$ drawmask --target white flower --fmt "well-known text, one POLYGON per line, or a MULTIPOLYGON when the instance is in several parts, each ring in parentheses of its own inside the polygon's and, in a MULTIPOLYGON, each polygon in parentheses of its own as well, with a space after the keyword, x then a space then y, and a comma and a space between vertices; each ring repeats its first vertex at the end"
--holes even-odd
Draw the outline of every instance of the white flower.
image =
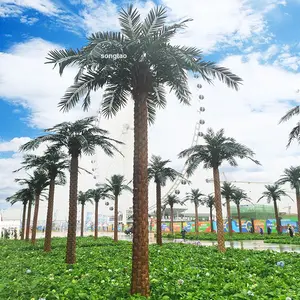
POLYGON ((112 270, 110 269, 108 269, 108 272, 112 272, 112 270))
POLYGON ((290 297, 286 297, 286 300, 292 300, 292 298, 290 297))
POLYGON ((184 282, 184 280, 180 279, 178 281, 179 286, 180 284, 181 286, 184 282))
POLYGON ((167 268, 164 268, 164 271, 167 271, 167 268))
POLYGON ((209 276, 210 276, 210 273, 208 272, 204 275, 209 276))
POLYGON ((68 269, 69 272, 72 272, 74 270, 72 269, 68 269))
POLYGON ((46 298, 40 298, 37 300, 46 300, 46 298))
POLYGON ((248 291, 247 294, 247 295, 252 296, 254 296, 254 293, 252 291, 248 291))
POLYGON ((30 268, 29 270, 28 268, 26 271, 27 274, 30 274, 31 272, 30 268))

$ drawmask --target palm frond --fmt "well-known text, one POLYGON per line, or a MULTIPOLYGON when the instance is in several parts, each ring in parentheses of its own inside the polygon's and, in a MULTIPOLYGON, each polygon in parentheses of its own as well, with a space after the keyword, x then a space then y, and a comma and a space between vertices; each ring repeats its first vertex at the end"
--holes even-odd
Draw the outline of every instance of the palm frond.
POLYGON ((148 36, 153 34, 157 32, 162 29, 166 21, 167 13, 166 9, 162 6, 158 6, 155 8, 151 9, 146 18, 143 24, 143 36, 148 36))
POLYGON ((121 9, 119 17, 119 20, 121 28, 122 33, 130 40, 136 40, 140 35, 142 29, 142 25, 140 21, 140 15, 137 9, 133 9, 133 5, 132 4, 128 6, 127 10, 123 9, 121 9))
POLYGON ((279 124, 287 121, 291 119, 293 116, 298 115, 300 114, 300 106, 297 106, 291 109, 280 119, 279 124))

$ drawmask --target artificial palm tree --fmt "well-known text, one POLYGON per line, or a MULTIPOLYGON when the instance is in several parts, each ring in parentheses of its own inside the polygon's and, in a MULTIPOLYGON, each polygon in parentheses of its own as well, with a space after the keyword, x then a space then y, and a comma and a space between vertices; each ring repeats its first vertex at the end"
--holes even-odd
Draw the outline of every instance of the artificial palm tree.
POLYGON ((295 189, 297 206, 298 223, 298 227, 300 231, 300 166, 296 167, 291 166, 290 168, 286 168, 283 173, 283 174, 279 180, 278 179, 277 184, 281 185, 287 183, 289 183, 292 189, 295 189))
POLYGON ((217 228, 218 248, 220 252, 225 252, 224 228, 222 212, 221 193, 219 168, 225 160, 232 166, 237 166, 236 158, 242 159, 247 158, 258 164, 260 163, 253 159, 254 153, 251 149, 239 143, 237 143, 235 139, 226 137, 223 129, 215 133, 210 127, 205 135, 203 136, 205 143, 204 145, 196 145, 185 150, 180 153, 178 157, 182 158, 186 157, 187 173, 190 177, 202 162, 205 169, 213 169, 213 174, 215 197, 215 202, 217 222, 217 228))
POLYGON ((68 229, 66 256, 66 264, 74 264, 76 261, 76 239, 77 217, 77 202, 78 180, 78 164, 79 158, 82 154, 89 155, 94 155, 97 146, 100 146, 107 156, 113 156, 115 152, 120 152, 114 144, 123 144, 116 140, 109 138, 107 131, 99 128, 95 125, 96 117, 88 117, 74 122, 64 122, 45 130, 47 134, 39 137, 27 143, 21 147, 22 151, 32 150, 37 148, 43 143, 47 142, 57 149, 66 149, 71 157, 70 168, 69 208, 68 229))
POLYGON ((106 179, 106 183, 104 184, 103 188, 114 197, 114 241, 117 242, 118 240, 118 204, 119 198, 123 191, 127 191, 132 192, 132 190, 130 186, 129 187, 129 182, 126 183, 125 177, 122 175, 114 175, 110 177, 112 178, 106 179))
POLYGON ((49 190, 48 201, 47 214, 45 235, 44 246, 44 251, 47 252, 51 251, 52 220, 53 220, 54 197, 55 191, 55 185, 62 185, 66 184, 66 177, 64 171, 70 168, 70 161, 65 153, 53 147, 47 147, 47 149, 42 156, 32 155, 34 154, 28 154, 24 155, 24 159, 22 163, 23 167, 18 170, 25 169, 38 168, 44 170, 48 174, 49 178, 49 190))
POLYGON ((206 197, 202 199, 202 205, 206 205, 209 208, 210 212, 211 233, 215 232, 214 231, 213 226, 213 216, 212 211, 213 213, 213 209, 215 206, 215 197, 211 194, 206 197))
MULTIPOLYGON (((34 200, 34 191, 28 187, 29 188, 24 188, 18 191, 13 195, 7 198, 6 201, 10 202, 11 204, 12 205, 13 205, 18 202, 22 202, 23 206, 22 220, 21 231, 21 240, 24 240, 25 232, 25 226, 26 212, 27 206, 28 204, 33 202, 34 200)), ((31 208, 28 208, 28 212, 29 210, 31 208)), ((30 227, 30 222, 29 225, 30 227)), ((29 240, 29 235, 28 238, 29 240)))
POLYGON ((83 109, 86 110, 90 104, 90 92, 106 86, 103 103, 103 114, 107 117, 112 117, 125 106, 131 96, 134 102, 134 175, 133 184, 134 188, 133 203, 133 248, 131 294, 139 293, 147 297, 150 293, 148 249, 148 176, 147 172, 148 158, 148 121, 153 123, 156 109, 166 107, 166 86, 173 90, 181 103, 190 104, 191 94, 188 87, 188 72, 191 71, 199 75, 204 80, 210 83, 216 78, 222 81, 228 86, 237 90, 242 80, 227 69, 216 65, 215 63, 203 60, 202 51, 194 47, 174 46, 170 40, 181 30, 185 28, 189 19, 173 25, 167 24, 167 10, 163 7, 152 8, 143 22, 139 13, 131 4, 127 10, 121 9, 119 19, 121 32, 97 32, 89 37, 88 44, 79 50, 54 50, 49 53, 48 62, 59 67, 59 73, 62 74, 66 66, 78 66, 78 73, 75 78, 75 82, 68 90, 59 104, 62 110, 67 111, 75 106, 83 98, 83 109), (105 58, 106 53, 127 55, 125 59, 105 58))
POLYGON ((236 189, 236 188, 233 184, 228 182, 224 182, 222 187, 221 188, 221 194, 226 200, 227 217, 229 230, 229 235, 232 236, 232 223, 230 205, 230 201, 232 198, 236 189))
POLYGON ((148 166, 148 178, 150 182, 153 178, 156 185, 156 227, 157 231, 156 240, 158 245, 162 245, 162 240, 161 217, 162 207, 161 200, 161 187, 166 185, 167 180, 174 181, 178 176, 181 177, 183 176, 178 172, 172 168, 166 166, 172 161, 168 160, 164 160, 159 156, 152 155, 150 162, 148 166))
POLYGON ((198 208, 203 202, 203 198, 204 194, 199 191, 201 190, 197 189, 191 189, 191 192, 187 193, 186 194, 184 201, 185 202, 189 201, 194 204, 195 214, 195 231, 197 235, 199 232, 199 223, 198 212, 198 208))
POLYGON ((262 194, 262 196, 258 199, 258 203, 261 199, 266 198, 268 203, 272 202, 273 200, 276 223, 276 229, 278 234, 281 234, 281 224, 279 216, 278 207, 277 202, 281 200, 281 197, 285 197, 285 196, 290 198, 290 196, 279 186, 280 185, 276 183, 272 185, 265 185, 265 189, 266 189, 262 194))
POLYGON ((20 183, 21 185, 26 184, 30 186, 34 191, 34 198, 35 196, 34 203, 35 205, 34 212, 32 228, 32 232, 31 243, 34 245, 36 242, 36 235, 38 218, 39 208, 39 204, 41 197, 43 191, 48 187, 50 182, 48 176, 48 175, 44 170, 38 169, 33 172, 33 175, 29 175, 29 178, 21 179, 15 179, 15 181, 20 183))
POLYGON ((99 207, 99 202, 101 199, 104 200, 108 198, 113 200, 114 198, 114 196, 110 194, 109 193, 103 186, 104 185, 100 185, 100 187, 93 189, 88 190, 88 194, 90 198, 94 201, 95 205, 95 217, 94 226, 95 224, 94 233, 94 238, 97 239, 98 237, 98 219, 99 211, 98 213, 99 207))
POLYGON ((239 188, 235 188, 231 199, 235 204, 237 207, 238 220, 239 226, 239 233, 242 233, 242 227, 241 218, 240 207, 241 201, 246 201, 251 202, 250 198, 248 197, 246 192, 243 190, 239 188))
POLYGON ((78 196, 78 202, 81 206, 81 232, 80 236, 83 237, 84 235, 84 208, 87 203, 91 203, 93 201, 90 198, 89 190, 85 192, 79 191, 78 196))
POLYGON ((164 211, 167 206, 170 206, 170 227, 171 233, 174 233, 173 222, 174 224, 174 205, 177 204, 183 205, 182 204, 184 203, 177 197, 179 196, 173 195, 168 195, 165 201, 163 207, 163 209, 164 211))

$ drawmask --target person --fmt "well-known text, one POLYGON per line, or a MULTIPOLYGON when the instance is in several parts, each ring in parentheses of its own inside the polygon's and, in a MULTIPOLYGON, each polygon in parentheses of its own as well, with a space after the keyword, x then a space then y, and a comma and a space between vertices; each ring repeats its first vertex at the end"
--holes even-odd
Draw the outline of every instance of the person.
POLYGON ((290 237, 292 237, 293 239, 294 233, 293 228, 290 226, 289 225, 288 229, 290 237))
POLYGON ((268 235, 270 235, 272 231, 272 230, 270 226, 268 226, 267 231, 268 235))
POLYGON ((262 230, 261 226, 259 230, 261 235, 263 235, 263 228, 262 230))
POLYGON ((187 231, 185 229, 185 227, 181 232, 182 238, 185 242, 185 236, 187 231))

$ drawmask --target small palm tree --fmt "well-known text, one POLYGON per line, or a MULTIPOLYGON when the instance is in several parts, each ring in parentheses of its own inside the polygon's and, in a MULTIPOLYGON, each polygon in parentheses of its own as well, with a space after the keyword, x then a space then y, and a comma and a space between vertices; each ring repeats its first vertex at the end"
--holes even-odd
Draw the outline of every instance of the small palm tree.
POLYGON ((259 202, 261 199, 266 198, 268 203, 272 202, 273 200, 275 216, 276 221, 276 225, 277 233, 280 234, 281 232, 281 224, 279 216, 278 207, 277 202, 281 200, 281 197, 285 197, 285 196, 290 198, 290 196, 282 189, 280 187, 276 182, 274 185, 265 185, 265 187, 266 191, 263 192, 261 197, 259 198, 257 202, 259 202))
POLYGON ((114 197, 114 204, 115 202, 114 209, 114 241, 117 242, 118 240, 118 205, 119 197, 122 193, 124 191, 128 191, 132 193, 132 189, 133 188, 129 187, 129 182, 125 183, 126 181, 124 176, 122 175, 112 175, 110 179, 106 179, 107 183, 105 184, 104 185, 104 189, 114 197))
POLYGON ((199 223, 198 212, 198 208, 203 202, 203 198, 204 194, 199 191, 201 190, 197 189, 191 189, 191 192, 187 193, 186 194, 184 201, 185 202, 189 201, 194 204, 195 212, 195 231, 198 235, 199 231, 199 223))
MULTIPOLYGON (((25 225, 26 213, 27 205, 33 203, 34 199, 34 192, 32 189, 28 188, 23 188, 15 193, 15 194, 7 198, 6 201, 7 201, 13 205, 18 202, 22 202, 23 206, 22 220, 21 235, 21 240, 24 240, 25 232, 25 225)), ((28 208, 28 212, 29 210, 31 208, 28 208)), ((30 227, 30 222, 29 225, 30 227)), ((28 238, 29 240, 29 235, 28 238)))
POLYGON ((90 189, 88 192, 90 198, 94 201, 95 205, 95 219, 94 224, 95 222, 94 234, 94 238, 97 239, 98 237, 98 219, 99 211, 98 213, 99 207, 98 209, 100 199, 104 200, 108 198, 113 200, 114 198, 114 196, 110 194, 109 193, 103 186, 95 189, 90 189))
POLYGON ((107 131, 99 128, 95 125, 96 118, 92 117, 88 117, 74 122, 64 122, 45 130, 47 134, 39 137, 27 143, 21 147, 21 151, 33 150, 39 147, 43 143, 47 142, 57 149, 66 149, 71 157, 70 170, 70 179, 69 210, 67 243, 66 256, 66 264, 74 264, 76 261, 76 239, 77 217, 77 203, 78 181, 78 164, 79 158, 82 154, 89 155, 94 155, 97 146, 101 147, 104 152, 109 156, 113 156, 115 152, 120 152, 114 144, 123 144, 116 140, 109 138, 107 131))
POLYGON ((214 231, 213 226, 213 216, 212 211, 213 213, 213 209, 215 206, 215 197, 211 194, 209 195, 203 199, 202 200, 202 205, 206 205, 209 208, 210 212, 210 221, 211 233, 215 232, 214 231))
POLYGON ((236 188, 233 184, 228 182, 224 182, 222 187, 221 188, 221 194, 226 200, 227 217, 229 230, 229 235, 232 236, 232 223, 230 207, 230 201, 232 198, 236 189, 236 188))
POLYGON ((241 201, 247 201, 251 203, 251 201, 250 199, 245 192, 245 191, 239 188, 236 188, 232 196, 232 200, 235 204, 237 207, 238 218, 239 228, 239 233, 242 233, 242 227, 241 218, 240 207, 241 201))
POLYGON ((298 222, 298 227, 300 231, 300 166, 296 167, 291 166, 290 168, 286 168, 284 171, 284 173, 281 177, 277 182, 277 184, 282 185, 286 183, 289 183, 292 189, 295 189, 297 206, 298 222))
POLYGON ((49 53, 48 62, 59 66, 60 75, 67 66, 78 66, 78 73, 75 79, 75 83, 68 89, 59 106, 66 111, 74 107, 83 98, 83 109, 87 109, 90 104, 90 92, 106 86, 104 95, 103 114, 109 118, 126 106, 131 95, 134 102, 134 168, 133 223, 133 248, 131 293, 146 296, 150 295, 148 248, 148 225, 145 221, 148 216, 148 186, 147 182, 148 150, 148 121, 153 122, 157 108, 164 108, 166 104, 166 86, 172 89, 181 103, 189 104, 191 96, 188 86, 188 71, 199 73, 202 79, 210 83, 216 78, 222 81, 231 88, 237 89, 242 80, 227 69, 208 61, 203 60, 202 51, 194 47, 174 46, 170 41, 178 32, 186 27, 187 20, 171 25, 167 24, 167 9, 163 7, 152 8, 145 20, 141 20, 138 10, 129 5, 127 10, 121 9, 119 17, 121 32, 99 32, 91 35, 88 44, 79 50, 54 50, 49 53), (116 54, 121 53, 126 55, 126 59, 119 59, 101 58, 105 53, 116 54))
POLYGON ((157 225, 156 227, 157 231, 156 240, 158 245, 162 245, 162 240, 161 217, 162 207, 161 202, 161 187, 166 185, 167 180, 174 181, 178 176, 181 177, 183 176, 178 172, 172 168, 166 166, 172 161, 168 160, 164 160, 159 156, 152 155, 148 168, 148 177, 149 181, 153 179, 156 185, 156 213, 157 225))
POLYGON ((35 200, 34 201, 35 205, 34 212, 32 228, 32 232, 31 243, 34 245, 36 242, 36 235, 38 218, 39 208, 39 204, 41 197, 43 191, 48 187, 50 182, 48 176, 46 172, 40 169, 38 169, 33 172, 33 175, 29 175, 29 179, 15 179, 16 182, 18 182, 23 185, 26 184, 30 186, 34 191, 35 200))
POLYGON ((90 195, 88 191, 86 192, 79 191, 78 196, 78 203, 81 204, 81 232, 80 236, 83 237, 84 235, 84 208, 87 203, 91 203, 90 195))
POLYGON ((45 155, 39 156, 28 154, 24 155, 24 159, 22 163, 23 167, 14 172, 24 169, 38 168, 45 171, 49 177, 49 190, 48 201, 47 214, 45 235, 44 246, 44 252, 51 252, 51 245, 52 225, 53 215, 54 201, 55 185, 62 185, 66 184, 66 177, 64 171, 70 168, 70 161, 65 153, 53 147, 47 147, 47 149, 44 154, 45 155))
POLYGON ((163 210, 165 210, 167 206, 170 206, 170 220, 171 225, 170 227, 171 233, 174 233, 173 222, 174 224, 174 206, 175 204, 179 204, 181 205, 184 203, 177 197, 179 196, 173 195, 168 195, 165 201, 163 206, 163 210))
POLYGON ((224 130, 222 129, 216 133, 210 128, 204 136, 205 145, 197 145, 189 148, 183 151, 179 154, 179 158, 187 158, 186 162, 187 168, 187 173, 190 177, 198 167, 200 163, 203 163, 204 168, 209 169, 213 169, 214 186, 215 194, 215 202, 217 222, 217 234, 219 251, 225 252, 224 228, 222 212, 221 193, 219 169, 223 162, 227 161, 232 166, 237 166, 236 158, 242 159, 247 158, 258 164, 260 163, 253 159, 254 153, 251 149, 241 144, 237 143, 235 139, 226 137, 224 134, 224 130))

